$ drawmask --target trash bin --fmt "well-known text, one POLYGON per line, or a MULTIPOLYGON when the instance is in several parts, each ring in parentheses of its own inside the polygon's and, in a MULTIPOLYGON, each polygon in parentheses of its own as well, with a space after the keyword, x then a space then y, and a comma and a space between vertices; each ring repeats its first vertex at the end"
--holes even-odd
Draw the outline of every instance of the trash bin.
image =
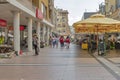
POLYGON ((88 43, 86 42, 82 42, 82 49, 83 49, 87 50, 88 48, 88 43))

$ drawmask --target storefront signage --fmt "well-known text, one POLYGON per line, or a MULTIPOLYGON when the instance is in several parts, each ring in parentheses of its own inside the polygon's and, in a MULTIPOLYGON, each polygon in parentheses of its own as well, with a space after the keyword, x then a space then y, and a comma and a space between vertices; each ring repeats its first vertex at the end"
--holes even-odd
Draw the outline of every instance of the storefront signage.
POLYGON ((7 21, 6 20, 0 19, 0 27, 6 27, 7 25, 7 21))
POLYGON ((24 30, 24 26, 22 24, 20 27, 20 31, 23 31, 24 30))
POLYGON ((39 8, 36 8, 36 17, 39 19, 43 19, 43 15, 41 11, 40 12, 39 8))
MULTIPOLYGON (((20 25, 20 29, 19 27, 20 31, 22 31, 26 28, 25 27, 24 25, 20 25)), ((13 26, 9 26, 9 28, 8 29, 13 31, 14 29, 14 27, 13 26)))

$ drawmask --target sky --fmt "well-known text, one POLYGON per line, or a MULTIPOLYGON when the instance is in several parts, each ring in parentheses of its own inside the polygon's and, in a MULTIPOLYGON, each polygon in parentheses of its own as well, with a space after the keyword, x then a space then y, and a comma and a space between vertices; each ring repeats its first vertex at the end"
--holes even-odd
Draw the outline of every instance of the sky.
POLYGON ((68 16, 69 18, 69 24, 70 26, 74 23, 81 20, 82 17, 84 12, 95 12, 99 10, 99 4, 105 1, 106 0, 54 0, 54 4, 56 8, 60 8, 66 10, 68 10, 69 14, 68 16))

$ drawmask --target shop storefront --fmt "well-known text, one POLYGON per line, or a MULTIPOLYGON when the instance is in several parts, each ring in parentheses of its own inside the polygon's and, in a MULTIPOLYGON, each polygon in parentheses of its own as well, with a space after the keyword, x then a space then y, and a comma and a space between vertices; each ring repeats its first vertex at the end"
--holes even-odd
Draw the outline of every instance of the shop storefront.
POLYGON ((7 21, 2 19, 0 19, 0 45, 5 44, 5 31, 7 27, 7 21))
POLYGON ((33 26, 35 30, 35 34, 38 36, 38 40, 40 43, 40 38, 48 43, 48 36, 51 32, 50 31, 53 26, 50 22, 43 18, 43 14, 42 14, 41 10, 32 5, 35 8, 30 9, 24 5, 23 5, 16 0, 15 1, 9 0, 7 0, 7 4, 4 4, 0 5, 0 11, 3 11, 0 14, 0 36, 2 36, 0 42, 0 44, 3 44, 10 41, 10 40, 13 41, 9 44, 11 44, 14 51, 18 54, 19 54, 21 50, 21 46, 22 42, 25 38, 27 38, 26 43, 27 41, 27 50, 31 52, 33 51, 32 39, 33 35, 33 26), (41 28, 42 26, 42 30, 41 32, 41 28), (4 35, 7 35, 7 37, 5 36, 4 35), (43 24, 43 26, 40 25, 43 24), (42 35, 41 33, 42 31, 42 35), (2 37, 4 36, 4 38, 2 37), (46 37, 47 35, 47 39, 46 37), (6 10, 3 10, 4 9, 6 10))

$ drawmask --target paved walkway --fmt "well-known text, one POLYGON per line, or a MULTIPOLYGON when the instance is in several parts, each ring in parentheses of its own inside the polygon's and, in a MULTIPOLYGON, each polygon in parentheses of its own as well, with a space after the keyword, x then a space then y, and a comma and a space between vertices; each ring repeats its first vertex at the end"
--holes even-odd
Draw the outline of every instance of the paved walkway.
MULTIPOLYGON (((33 56, 33 54, 29 53, 27 53, 23 56, 16 57, 9 60, 1 60, 0 69, 0 80, 120 80, 120 79, 117 79, 115 75, 114 75, 102 64, 95 58, 87 53, 87 51, 81 50, 80 50, 79 46, 71 45, 70 49, 52 48, 45 48, 41 49, 40 54, 37 56, 33 56)), ((98 57, 96 58, 102 59, 104 59, 100 57, 98 57)), ((102 61, 104 60, 99 60, 102 61)))

